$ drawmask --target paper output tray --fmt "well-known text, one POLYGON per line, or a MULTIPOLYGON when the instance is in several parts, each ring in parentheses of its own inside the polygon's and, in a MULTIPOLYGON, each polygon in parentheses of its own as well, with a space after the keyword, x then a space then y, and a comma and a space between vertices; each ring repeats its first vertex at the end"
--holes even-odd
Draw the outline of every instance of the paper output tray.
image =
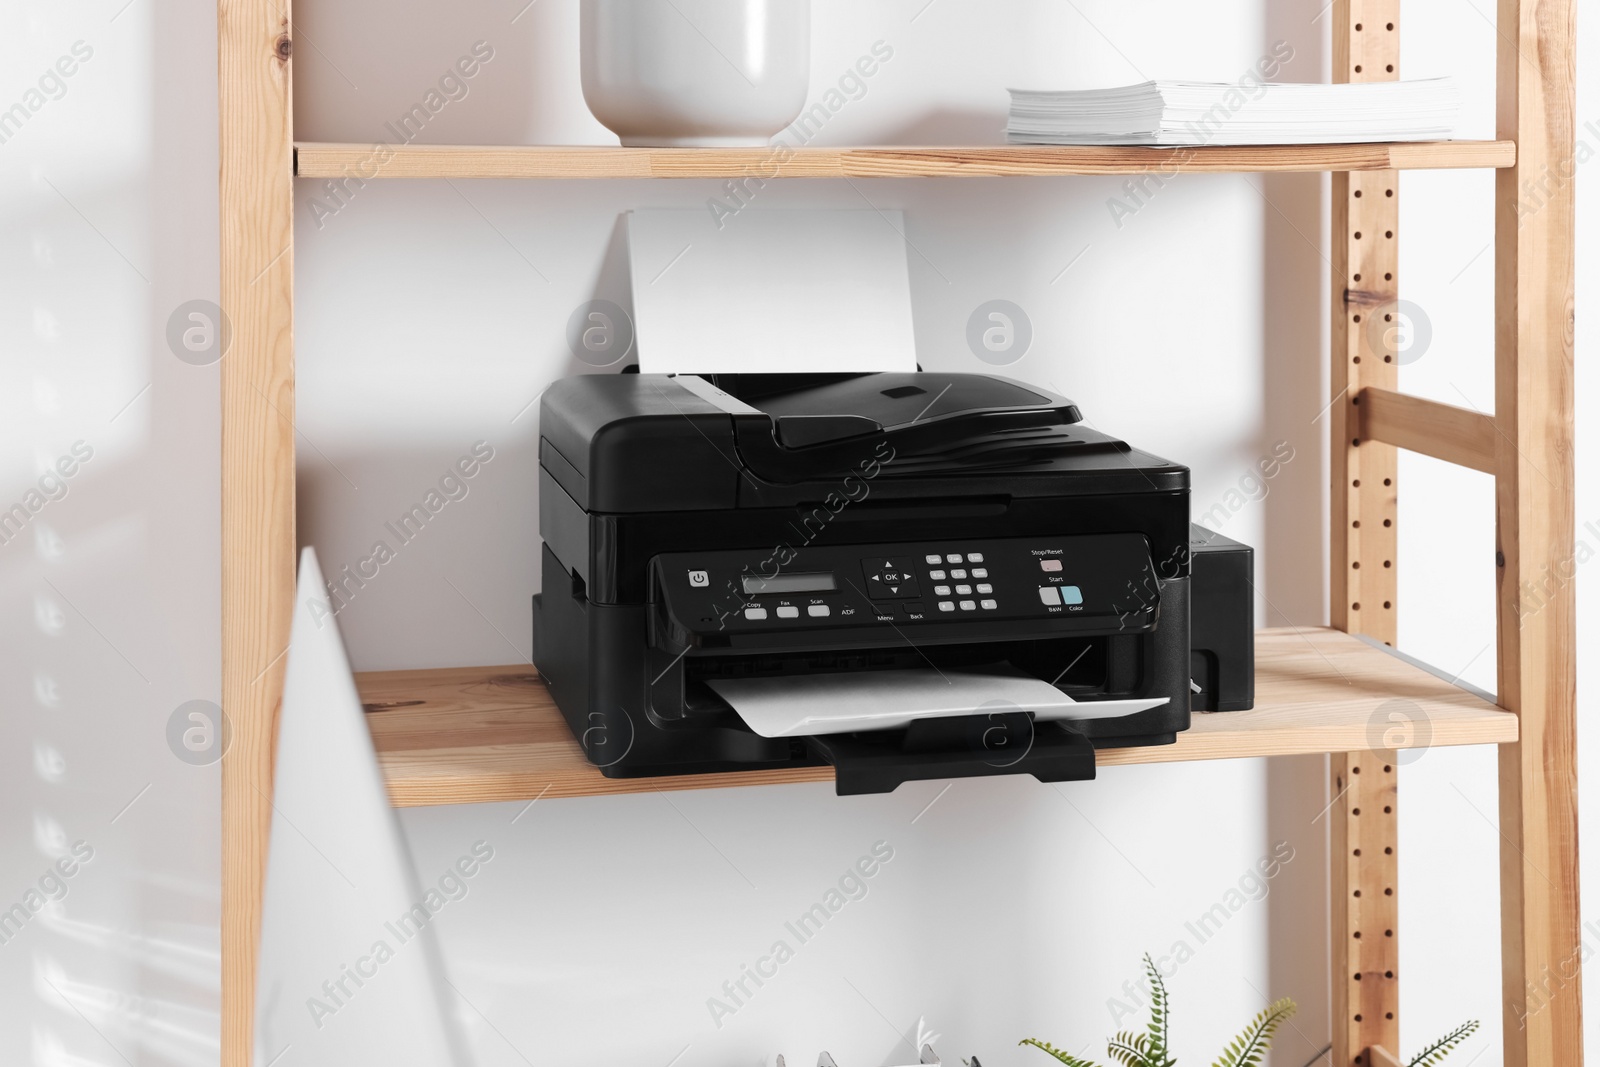
POLYGON ((1106 719, 1127 716, 1169 703, 1166 697, 1078 702, 1046 681, 1014 671, 961 671, 920 668, 792 675, 761 678, 712 678, 706 683, 731 706, 752 730, 765 738, 800 737, 905 728, 915 722, 930 719, 1026 711, 1037 721, 1106 719))

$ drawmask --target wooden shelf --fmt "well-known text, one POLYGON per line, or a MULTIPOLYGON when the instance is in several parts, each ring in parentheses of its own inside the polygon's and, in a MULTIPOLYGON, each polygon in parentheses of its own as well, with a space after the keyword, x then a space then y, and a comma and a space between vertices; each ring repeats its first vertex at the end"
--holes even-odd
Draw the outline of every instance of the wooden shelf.
POLYGON ((777 149, 772 147, 663 149, 592 146, 388 146, 303 142, 295 144, 296 176, 308 178, 724 178, 749 176, 802 178, 964 176, 984 177, 1115 174, 1160 171, 1249 173, 1266 172, 1374 171, 1408 169, 1505 168, 1516 164, 1516 144, 1508 140, 1331 145, 1170 148, 1091 146, 866 147, 777 149))
MULTIPOLYGON (((831 767, 637 779, 608 779, 590 766, 531 666, 366 673, 356 676, 381 765, 397 807, 803 782, 832 781, 831 767)), ((1386 741, 1399 747, 1507 743, 1518 738, 1518 718, 1385 650, 1336 630, 1264 630, 1257 635, 1257 705, 1253 711, 1199 715, 1175 745, 1102 751, 1097 760, 1101 766, 1366 750, 1386 741), (1383 705, 1392 700, 1425 724, 1409 731, 1390 723, 1383 705)))

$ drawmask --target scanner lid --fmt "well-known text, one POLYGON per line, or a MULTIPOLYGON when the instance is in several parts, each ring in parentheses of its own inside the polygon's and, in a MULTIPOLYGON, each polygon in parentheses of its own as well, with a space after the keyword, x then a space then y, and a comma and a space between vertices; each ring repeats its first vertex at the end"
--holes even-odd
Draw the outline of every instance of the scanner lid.
MULTIPOLYGON (((1083 416, 1070 400, 1002 377, 976 374, 924 372, 906 373, 880 372, 864 374, 711 375, 702 379, 745 406, 744 414, 764 413, 771 421, 776 442, 784 448, 801 449, 877 434, 908 440, 915 435, 925 445, 949 443, 975 435, 1078 423, 1083 416)), ((711 400, 689 380, 680 378, 680 383, 711 400)))

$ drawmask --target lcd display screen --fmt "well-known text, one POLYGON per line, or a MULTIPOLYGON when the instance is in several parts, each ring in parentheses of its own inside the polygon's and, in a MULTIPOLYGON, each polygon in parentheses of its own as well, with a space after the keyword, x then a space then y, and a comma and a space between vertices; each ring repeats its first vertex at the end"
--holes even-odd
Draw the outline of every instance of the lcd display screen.
POLYGON ((836 591, 837 585, 833 573, 829 572, 781 574, 769 577, 747 575, 742 578, 743 591, 746 595, 767 594, 782 594, 836 591))

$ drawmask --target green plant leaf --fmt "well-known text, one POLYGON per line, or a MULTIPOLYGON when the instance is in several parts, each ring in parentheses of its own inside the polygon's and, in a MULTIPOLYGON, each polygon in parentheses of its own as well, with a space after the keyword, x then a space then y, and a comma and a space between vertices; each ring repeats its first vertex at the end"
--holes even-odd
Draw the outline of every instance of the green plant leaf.
POLYGON ((1148 1036, 1144 1034, 1134 1034, 1127 1030, 1119 1033, 1108 1042, 1107 1054, 1124 1067, 1151 1067, 1154 1062, 1151 1058, 1148 1047, 1148 1036))
POLYGON ((1428 1046, 1407 1063, 1407 1067, 1434 1067, 1441 1062, 1459 1045, 1479 1027, 1479 1020, 1470 1020, 1428 1046))
POLYGON ((1215 1062, 1214 1067, 1259 1067, 1269 1048, 1277 1030, 1298 1008, 1291 999, 1284 998, 1263 1009, 1215 1062))
POLYGON ((1027 1038, 1019 1041, 1019 1046, 1031 1046, 1037 1048, 1051 1056, 1067 1067, 1100 1067, 1093 1062, 1079 1058, 1059 1049, 1048 1043, 1031 1038, 1027 1038))
POLYGON ((1151 1012, 1146 1049, 1147 1067, 1173 1067, 1175 1061, 1170 1058, 1168 1032, 1170 1009, 1168 996, 1161 973, 1154 963, 1150 954, 1145 953, 1144 961, 1150 982, 1151 1000, 1151 1012))

